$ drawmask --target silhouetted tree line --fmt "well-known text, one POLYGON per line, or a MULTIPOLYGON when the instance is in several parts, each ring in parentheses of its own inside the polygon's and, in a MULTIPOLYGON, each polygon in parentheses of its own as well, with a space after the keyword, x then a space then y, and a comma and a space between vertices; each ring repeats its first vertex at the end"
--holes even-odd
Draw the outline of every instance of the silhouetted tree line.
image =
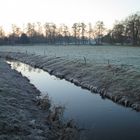
POLYGON ((16 25, 12 25, 12 32, 7 35, 6 35, 4 30, 1 26, 0 29, 0 45, 5 45, 26 44, 37 44, 43 43, 57 45, 70 45, 68 44, 83 45, 87 44, 91 45, 93 44, 100 45, 104 43, 113 44, 119 44, 123 45, 127 44, 134 45, 140 45, 140 13, 136 13, 136 14, 131 15, 124 20, 125 21, 116 22, 111 30, 109 30, 105 29, 103 21, 99 21, 93 26, 90 22, 87 26, 85 23, 74 23, 71 28, 64 24, 62 24, 59 26, 53 23, 45 23, 43 26, 40 22, 34 23, 28 23, 24 29, 22 29, 16 25))
POLYGON ((111 44, 120 44, 122 45, 127 44, 131 45, 136 46, 140 45, 140 12, 135 13, 137 14, 133 14, 128 17, 124 20, 122 21, 116 22, 113 28, 113 29, 108 31, 107 36, 106 34, 103 38, 103 41, 111 44))
POLYGON ((94 29, 91 24, 90 22, 87 26, 85 23, 74 23, 70 29, 66 24, 62 24, 59 26, 53 23, 46 23, 43 25, 40 23, 28 23, 24 29, 22 29, 16 25, 12 25, 12 32, 7 35, 5 35, 5 32, 1 26, 0 28, 0 44, 2 45, 9 44, 7 45, 22 44, 34 44, 39 43, 56 44, 61 45, 61 44, 65 45, 72 44, 80 45, 85 44, 93 44, 93 39, 96 38, 95 40, 96 44, 101 44, 101 40, 103 36, 105 28, 104 29, 104 25, 102 21, 98 21, 94 27, 94 29))

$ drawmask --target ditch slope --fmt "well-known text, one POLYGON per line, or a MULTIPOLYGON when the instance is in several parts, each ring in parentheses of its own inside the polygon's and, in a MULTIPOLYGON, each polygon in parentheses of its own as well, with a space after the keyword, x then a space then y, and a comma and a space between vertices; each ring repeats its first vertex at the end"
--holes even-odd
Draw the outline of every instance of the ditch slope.
POLYGON ((16 71, 11 69, 9 65, 7 64, 3 58, 0 58, 0 140, 53 140, 58 139, 62 140, 63 139, 67 140, 79 139, 78 134, 78 130, 75 125, 71 122, 63 122, 60 117, 59 113, 61 109, 61 107, 57 107, 53 110, 49 109, 51 104, 48 98, 39 98, 40 94, 40 90, 39 92, 33 85, 29 83, 29 80, 16 71))
POLYGON ((76 84, 77 85, 87 89, 93 92, 98 93, 104 98, 108 98, 115 102, 116 102, 125 106, 130 107, 138 111, 140 111, 140 74, 139 70, 136 69, 131 66, 132 67, 125 65, 102 64, 93 63, 79 62, 78 60, 74 60, 68 59, 61 57, 50 57, 37 55, 33 54, 17 53, 12 52, 10 53, 0 53, 1 57, 7 57, 5 58, 15 59, 28 64, 34 67, 37 67, 49 72, 49 73, 65 79, 76 84))

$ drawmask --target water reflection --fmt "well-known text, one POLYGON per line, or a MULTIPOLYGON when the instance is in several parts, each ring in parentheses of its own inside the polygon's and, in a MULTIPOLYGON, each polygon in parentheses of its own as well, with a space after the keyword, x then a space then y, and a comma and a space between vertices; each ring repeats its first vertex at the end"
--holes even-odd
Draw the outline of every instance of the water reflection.
POLYGON ((73 119, 77 122, 79 126, 89 129, 91 131, 88 131, 86 137, 90 140, 95 140, 93 139, 100 140, 130 140, 134 139, 135 140, 139 140, 140 136, 139 129, 140 131, 140 113, 138 113, 134 111, 129 108, 126 108, 118 105, 109 100, 103 100, 100 96, 96 94, 92 94, 88 91, 75 86, 75 85, 64 80, 61 80, 55 77, 50 75, 46 72, 42 70, 33 68, 28 65, 15 61, 11 61, 13 62, 7 62, 10 63, 12 68, 15 69, 20 72, 25 76, 29 78, 31 83, 35 85, 42 93, 46 93, 47 92, 49 96, 56 105, 58 105, 65 106, 64 119, 73 119))
POLYGON ((24 72, 28 71, 29 72, 33 72, 40 73, 41 71, 41 69, 36 69, 29 65, 27 65, 18 61, 14 61, 8 60, 7 63, 10 64, 11 64, 11 68, 17 70, 19 69, 23 71, 24 72))

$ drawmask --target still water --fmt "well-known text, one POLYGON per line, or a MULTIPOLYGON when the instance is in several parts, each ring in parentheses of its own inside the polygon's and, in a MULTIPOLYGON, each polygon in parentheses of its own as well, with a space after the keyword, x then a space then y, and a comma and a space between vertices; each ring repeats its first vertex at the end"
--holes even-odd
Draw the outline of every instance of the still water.
POLYGON ((116 104, 111 101, 107 99, 103 99, 97 94, 92 93, 89 91, 76 86, 73 84, 65 80, 62 80, 40 69, 36 68, 34 68, 26 64, 16 61, 7 61, 11 66, 11 68, 16 70, 22 74, 22 75, 27 77, 30 81, 30 83, 34 84, 41 92, 43 94, 48 94, 53 104, 58 105, 64 106, 65 108, 64 115, 64 119, 74 119, 74 120, 81 128, 85 128, 88 130, 85 136, 87 139, 92 140, 140 140, 140 113, 136 112, 129 108, 126 108, 117 104, 116 104))

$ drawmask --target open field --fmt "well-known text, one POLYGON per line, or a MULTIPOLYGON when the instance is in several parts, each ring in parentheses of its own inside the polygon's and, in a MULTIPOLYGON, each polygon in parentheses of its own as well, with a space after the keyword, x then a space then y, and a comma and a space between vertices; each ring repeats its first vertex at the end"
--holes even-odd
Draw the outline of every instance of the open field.
POLYGON ((139 47, 115 46, 51 46, 39 45, 36 45, 32 46, 2 46, 0 47, 0 51, 16 52, 33 53, 37 55, 43 55, 51 57, 61 57, 72 60, 76 60, 81 62, 85 62, 84 58, 85 58, 87 63, 94 64, 94 63, 99 64, 103 64, 108 65, 106 64, 124 65, 132 66, 136 68, 140 69, 140 49, 139 47))
POLYGON ((106 97, 120 104, 131 107, 139 111, 140 109, 140 78, 139 80, 140 74, 140 48, 134 47, 107 46, 10 46, 4 46, 0 49, 3 51, 7 51, 9 53, 1 53, 1 56, 10 58, 18 60, 33 66, 38 67, 47 71, 50 73, 62 78, 66 79, 84 88, 86 88, 94 92, 100 93, 101 96, 106 97), (17 53, 11 53, 15 51, 17 53))

